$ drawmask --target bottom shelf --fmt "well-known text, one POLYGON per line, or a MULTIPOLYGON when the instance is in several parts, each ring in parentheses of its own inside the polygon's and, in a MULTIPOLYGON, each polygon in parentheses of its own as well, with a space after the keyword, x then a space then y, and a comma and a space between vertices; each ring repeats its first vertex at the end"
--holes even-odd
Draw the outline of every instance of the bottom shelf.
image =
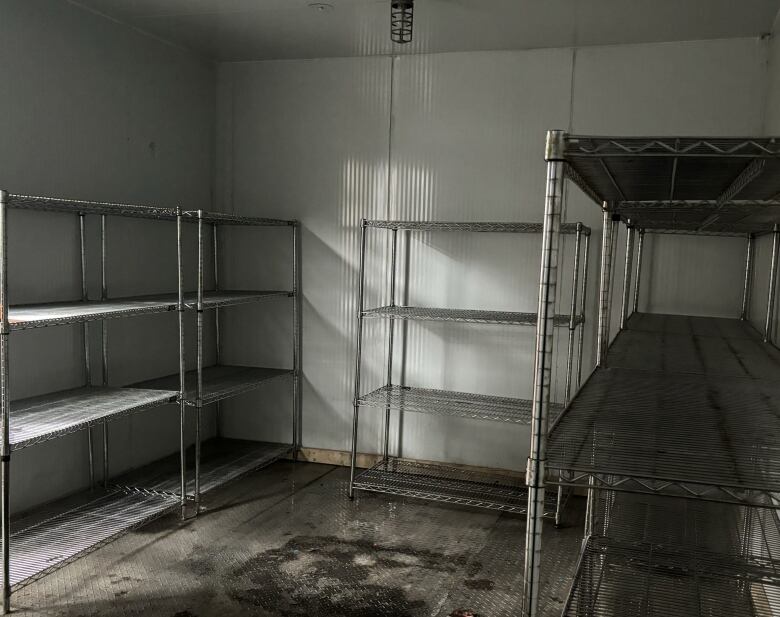
MULTIPOLYGON (((370 469, 364 471, 355 478, 354 489, 483 508, 523 514, 527 512, 528 502, 528 490, 521 478, 472 471, 448 466, 395 459, 378 463, 370 469)), ((553 492, 546 495, 545 516, 554 516, 557 494, 553 492)))
MULTIPOLYGON (((294 448, 289 444, 284 444, 221 438, 214 438, 202 443, 201 452, 200 485, 201 494, 205 493, 234 480, 248 473, 266 466, 290 454, 294 448)), ((178 453, 124 475, 114 480, 117 487, 127 491, 142 491, 176 495, 180 493, 180 474, 179 457, 178 453)), ((187 449, 187 491, 191 494, 194 489, 194 446, 187 449)))
POLYGON ((10 541, 10 576, 12 588, 18 588, 30 583, 90 552, 106 544, 119 536, 164 514, 177 505, 177 500, 161 496, 138 494, 127 494, 117 491, 91 491, 55 503, 12 523, 12 531, 10 541))
POLYGON ((719 615, 734 617, 771 617, 775 614, 770 606, 771 598, 777 599, 778 582, 759 575, 757 571, 745 567, 745 563, 736 563, 731 567, 723 562, 714 567, 710 555, 661 549, 654 546, 625 545, 603 537, 594 536, 587 540, 567 603, 562 617, 708 617, 719 615))

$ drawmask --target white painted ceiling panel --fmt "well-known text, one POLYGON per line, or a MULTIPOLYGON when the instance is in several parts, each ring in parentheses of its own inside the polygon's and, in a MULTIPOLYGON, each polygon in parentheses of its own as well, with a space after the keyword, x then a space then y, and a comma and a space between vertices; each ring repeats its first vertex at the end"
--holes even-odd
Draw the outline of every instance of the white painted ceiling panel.
POLYGON ((322 12, 309 6, 314 0, 70 0, 74 3, 93 10, 219 61, 356 56, 377 54, 516 49, 674 41, 757 36, 770 31, 780 6, 779 0, 417 0, 415 6, 415 32, 413 44, 402 46, 392 44, 389 35, 390 0, 326 0, 334 9, 322 12))

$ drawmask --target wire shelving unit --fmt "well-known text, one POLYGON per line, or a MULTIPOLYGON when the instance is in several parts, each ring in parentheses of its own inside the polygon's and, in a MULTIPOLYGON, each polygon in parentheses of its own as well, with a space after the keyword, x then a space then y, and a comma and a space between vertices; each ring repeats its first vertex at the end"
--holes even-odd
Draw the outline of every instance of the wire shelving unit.
POLYGON ((526 542, 523 615, 534 617, 540 614, 542 523, 546 486, 570 486, 587 490, 588 500, 583 549, 563 616, 694 616, 725 615, 770 617, 780 606, 780 540, 777 493, 780 489, 780 351, 771 342, 780 241, 780 142, 774 138, 623 138, 575 136, 552 130, 547 139, 546 237, 551 250, 542 256, 542 292, 549 300, 540 304, 529 476, 530 495, 526 542), (603 219, 596 368, 561 414, 552 417, 548 376, 554 319, 553 311, 558 239, 555 224, 560 218, 564 179, 571 180, 602 208, 603 219), (670 233, 744 238, 747 247, 741 311, 736 306, 734 319, 639 313, 638 308, 645 236, 670 233), (758 332, 748 321, 756 236, 772 233, 773 245, 765 327, 758 332), (610 338, 611 293, 617 226, 622 221, 627 227, 620 330, 613 342, 610 338))
POLYGON ((0 578, 3 613, 10 612, 11 593, 125 533, 180 507, 183 517, 189 501, 198 502, 201 494, 297 451, 300 440, 300 229, 297 221, 282 221, 146 206, 18 195, 0 191, 0 542, 0 578), (74 301, 19 305, 8 304, 7 212, 14 208, 71 214, 79 217, 81 299, 74 301), (203 312, 210 309, 218 316, 220 308, 290 296, 294 300, 293 367, 288 369, 235 366, 203 367, 203 312), (178 252, 178 293, 125 298, 109 298, 107 282, 107 220, 109 216, 142 218, 175 223, 178 252), (14 451, 82 430, 87 430, 91 489, 20 515, 10 516, 10 458, 14 451), (85 384, 81 387, 13 401, 9 385, 9 339, 12 331, 80 324, 83 328, 85 384), (218 287, 218 227, 225 225, 281 226, 293 230, 293 279, 291 291, 223 290, 218 287), (200 419, 202 406, 250 391, 269 381, 289 375, 293 379, 292 436, 290 445, 217 438, 205 444, 201 462, 200 419), (179 373, 127 388, 109 385, 107 320, 169 312, 177 312, 179 373), (167 405, 178 402, 180 418, 180 453, 119 477, 109 477, 108 421, 167 405), (88 290, 86 235, 86 219, 90 215, 100 216, 100 300, 90 300, 88 290), (183 224, 198 224, 198 283, 196 293, 184 292, 183 224), (197 311, 198 329, 196 370, 186 372, 184 316, 186 311, 197 311), (212 224, 215 290, 204 290, 204 224, 212 224), (95 376, 90 356, 92 322, 101 322, 100 372, 95 376), (103 470, 99 486, 95 480, 93 427, 102 426, 103 470), (185 440, 187 407, 196 409, 196 443, 188 450, 185 440), (195 492, 188 493, 187 469, 195 467, 195 492), (97 375, 103 382, 99 385, 92 383, 97 375))
MULTIPOLYGON (((403 306, 396 303, 398 231, 506 233, 540 234, 542 224, 531 223, 402 221, 365 220, 361 221, 361 240, 355 381, 349 495, 353 498, 355 490, 383 493, 524 514, 528 505, 528 493, 523 479, 513 475, 483 472, 458 467, 392 457, 389 451, 390 413, 394 411, 461 417, 512 424, 529 425, 531 417, 531 400, 406 386, 393 383, 394 327, 396 321, 410 320, 536 326, 536 314, 518 312, 403 306), (389 266, 390 305, 367 309, 364 305, 364 287, 367 232, 372 229, 389 230, 391 234, 391 262, 389 266), (363 325, 368 318, 389 320, 386 384, 364 395, 361 389, 363 325), (372 467, 356 474, 358 447, 358 424, 361 407, 385 410, 384 448, 381 459, 372 467)), ((555 326, 569 330, 566 370, 566 394, 568 398, 575 378, 579 387, 582 361, 584 323, 590 229, 579 223, 561 225, 561 233, 574 235, 575 240, 570 314, 555 316, 555 326)), ((547 500, 545 514, 555 516, 561 497, 555 495, 547 500)), ((562 411, 563 405, 553 405, 554 411, 562 411)))

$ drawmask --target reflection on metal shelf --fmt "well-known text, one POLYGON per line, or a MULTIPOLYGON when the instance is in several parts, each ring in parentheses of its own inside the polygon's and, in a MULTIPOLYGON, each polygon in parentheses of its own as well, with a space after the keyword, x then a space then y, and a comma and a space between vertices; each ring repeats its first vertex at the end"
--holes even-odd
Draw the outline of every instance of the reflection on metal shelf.
MULTIPOLYGON (((475 232, 498 233, 529 233, 538 234, 543 231, 543 223, 493 222, 459 222, 437 221, 406 221, 368 220, 365 225, 369 227, 396 230, 429 231, 475 232)), ((576 223, 563 223, 560 227, 561 234, 575 234, 579 227, 586 236, 590 234, 590 228, 576 223)))
MULTIPOLYGON (((377 308, 365 310, 362 315, 366 318, 388 318, 408 320, 431 321, 443 321, 530 326, 536 325, 537 313, 458 309, 415 307, 386 306, 377 308)), ((566 315, 556 315, 555 320, 555 325, 561 327, 568 327, 571 319, 566 315)), ((579 315, 575 320, 576 324, 581 323, 582 319, 579 315)))

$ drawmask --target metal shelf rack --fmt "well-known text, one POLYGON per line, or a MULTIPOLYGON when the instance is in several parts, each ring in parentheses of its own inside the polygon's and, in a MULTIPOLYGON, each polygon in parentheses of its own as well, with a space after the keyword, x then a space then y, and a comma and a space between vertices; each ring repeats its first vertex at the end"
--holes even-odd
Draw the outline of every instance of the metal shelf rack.
POLYGON ((542 258, 541 297, 538 321, 531 452, 528 470, 530 496, 526 541, 523 615, 536 617, 540 610, 542 526, 546 486, 577 486, 589 491, 583 551, 564 615, 770 615, 767 597, 779 598, 777 511, 776 493, 780 487, 780 380, 780 353, 771 343, 780 241, 780 142, 774 138, 622 138, 575 136, 551 130, 546 145, 547 179, 545 214, 546 248, 542 258), (549 402, 558 236, 565 178, 571 180, 602 208, 603 223, 596 369, 562 413, 552 420, 549 402), (645 235, 667 233, 742 237, 747 241, 742 309, 732 319, 637 313, 645 235), (764 332, 759 333, 747 322, 756 236, 773 233, 773 252, 764 332), (611 294, 617 226, 621 220, 627 227, 620 332, 610 345, 611 294), (736 521, 726 533, 721 527, 728 521, 736 521), (596 515, 602 503, 600 524, 596 515))
MULTIPOLYGON (((390 410, 470 418, 514 424, 530 425, 531 401, 522 399, 460 392, 408 387, 393 383, 394 322, 404 320, 437 321, 528 326, 536 326, 536 315, 531 313, 461 309, 400 306, 396 303, 396 283, 398 231, 509 233, 540 233, 543 225, 534 223, 401 221, 361 220, 361 240, 355 381, 349 496, 353 498, 355 489, 525 514, 528 504, 528 491, 522 479, 509 476, 477 472, 461 468, 395 458, 389 453, 390 410), (391 232, 390 305, 368 309, 364 305, 365 256, 367 230, 384 229, 391 232), (361 393, 361 375, 363 324, 366 319, 388 319, 389 324, 386 385, 366 394, 361 393), (384 448, 381 460, 371 468, 356 474, 359 414, 362 407, 385 409, 384 448)), ((570 315, 556 315, 555 327, 568 328, 569 334, 565 393, 568 399, 575 378, 579 388, 582 364, 584 311, 586 294, 590 229, 580 223, 560 225, 561 233, 574 235, 575 241, 570 315), (575 336, 579 328, 579 339, 575 353, 575 336)), ((545 514, 555 514, 559 496, 547 501, 545 514)), ((564 405, 553 406, 559 412, 564 405)))

